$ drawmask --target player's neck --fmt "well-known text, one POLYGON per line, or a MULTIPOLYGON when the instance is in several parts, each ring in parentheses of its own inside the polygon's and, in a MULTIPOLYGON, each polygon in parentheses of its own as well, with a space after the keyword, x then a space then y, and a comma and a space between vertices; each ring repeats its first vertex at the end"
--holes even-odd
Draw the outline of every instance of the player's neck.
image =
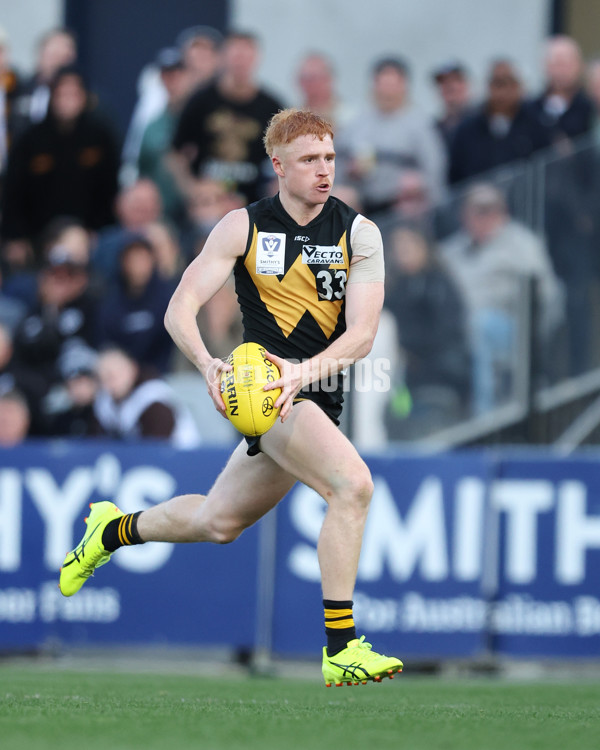
POLYGON ((323 203, 313 204, 309 204, 292 196, 284 190, 280 190, 279 196, 282 206, 288 215, 300 226, 304 226, 308 224, 320 214, 325 204, 323 203))

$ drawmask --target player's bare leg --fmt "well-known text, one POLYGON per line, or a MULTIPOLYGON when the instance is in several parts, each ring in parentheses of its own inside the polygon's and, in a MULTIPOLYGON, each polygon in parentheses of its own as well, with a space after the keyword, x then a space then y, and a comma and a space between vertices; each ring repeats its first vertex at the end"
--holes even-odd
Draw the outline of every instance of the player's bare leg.
POLYGON ((238 446, 207 495, 194 494, 179 496, 143 512, 139 517, 137 527, 140 537, 145 541, 188 542, 204 542, 227 543, 232 541, 274 507, 297 481, 266 455, 248 456, 246 443, 242 442, 238 446))
POLYGON ((332 423, 320 408, 309 400, 296 405, 285 423, 278 422, 261 440, 261 449, 288 472, 316 490, 329 504, 318 542, 318 553, 322 579, 327 646, 323 649, 322 670, 326 685, 365 684, 370 680, 380 682, 384 676, 391 678, 403 668, 401 660, 375 652, 363 637, 356 638, 351 601, 354 588, 363 533, 373 488, 370 472, 352 445, 332 423))
POLYGON ((90 515, 86 520, 87 530, 79 544, 67 555, 61 569, 59 587, 64 596, 73 596, 97 568, 108 562, 113 552, 121 546, 153 541, 178 542, 197 542, 206 541, 221 543, 233 541, 246 528, 254 523, 272 508, 294 484, 295 479, 265 455, 247 456, 245 443, 240 443, 207 496, 197 494, 180 496, 142 512, 125 514, 112 502, 92 503, 90 515))
POLYGON ((261 449, 286 471, 317 491, 329 505, 318 543, 318 553, 324 599, 351 600, 354 588, 363 534, 373 487, 369 470, 351 443, 318 406, 308 400, 295 405, 289 418, 282 425, 279 421, 261 440, 261 449))

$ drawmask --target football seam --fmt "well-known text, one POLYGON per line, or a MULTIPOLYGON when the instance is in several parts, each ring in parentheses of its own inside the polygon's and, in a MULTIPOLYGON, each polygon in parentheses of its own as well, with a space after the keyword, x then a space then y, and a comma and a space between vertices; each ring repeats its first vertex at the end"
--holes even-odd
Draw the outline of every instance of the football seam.
MULTIPOLYGON (((248 400, 249 406, 250 415, 252 423, 253 431, 255 438, 257 435, 257 429, 255 420, 254 415, 254 399, 252 394, 248 394, 249 396, 248 400)), ((246 341, 245 348, 245 361, 248 362, 249 360, 248 348, 248 344, 246 341)))

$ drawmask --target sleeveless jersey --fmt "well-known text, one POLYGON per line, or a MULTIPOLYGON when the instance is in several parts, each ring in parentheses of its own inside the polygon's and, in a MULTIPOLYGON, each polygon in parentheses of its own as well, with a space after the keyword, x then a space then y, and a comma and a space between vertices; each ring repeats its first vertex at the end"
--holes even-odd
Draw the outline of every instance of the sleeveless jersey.
MULTIPOLYGON (((334 196, 328 199, 319 215, 307 225, 299 225, 286 213, 277 195, 254 203, 247 208, 250 220, 249 234, 245 253, 236 263, 234 270, 236 290, 242 313, 245 341, 255 341, 285 359, 300 361, 320 353, 345 331, 345 296, 352 252, 350 238, 352 226, 359 214, 334 196)), ((312 385, 300 392, 299 397, 315 399, 335 421, 341 412, 342 392, 342 377, 337 375, 327 381, 312 385)))

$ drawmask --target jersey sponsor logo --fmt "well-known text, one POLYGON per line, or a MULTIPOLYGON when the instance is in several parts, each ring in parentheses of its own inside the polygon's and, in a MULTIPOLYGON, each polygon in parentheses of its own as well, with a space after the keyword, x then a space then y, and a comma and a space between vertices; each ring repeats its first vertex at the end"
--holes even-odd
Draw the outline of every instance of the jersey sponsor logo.
POLYGON ((294 237, 294 241, 300 241, 306 243, 310 242, 310 237, 302 235, 297 235, 294 237))
POLYGON ((344 264, 344 254, 341 246, 325 246, 304 244, 302 250, 302 261, 304 264, 319 265, 344 264))
POLYGON ((262 275, 276 275, 283 274, 285 270, 285 251, 286 237, 285 233, 276 233, 258 232, 257 242, 256 263, 256 273, 262 275))

